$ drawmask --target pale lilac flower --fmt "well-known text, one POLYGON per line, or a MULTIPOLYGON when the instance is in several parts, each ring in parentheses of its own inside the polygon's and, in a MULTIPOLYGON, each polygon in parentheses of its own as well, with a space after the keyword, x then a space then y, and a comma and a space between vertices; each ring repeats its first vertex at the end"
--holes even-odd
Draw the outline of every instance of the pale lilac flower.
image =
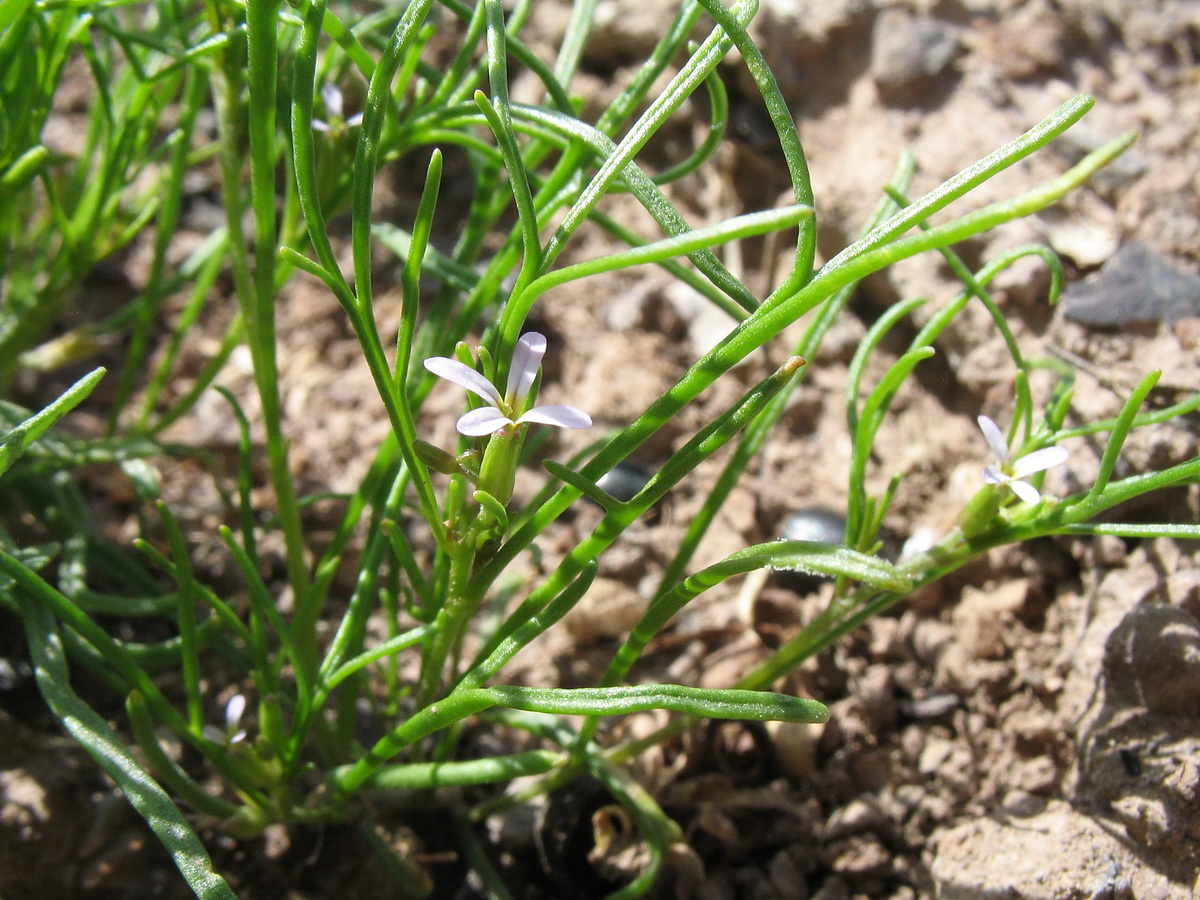
POLYGON ((998 464, 986 466, 983 473, 984 481, 990 484, 1007 484, 1020 499, 1030 504, 1039 503, 1041 496, 1037 489, 1020 479, 1066 461, 1069 452, 1062 447, 1047 447, 1012 461, 1005 437, 994 421, 985 416, 979 416, 977 421, 998 464))
POLYGON ((458 385, 477 395, 489 404, 469 411, 458 419, 456 427, 461 434, 474 437, 487 435, 525 423, 536 423, 575 429, 589 428, 592 422, 588 414, 574 407, 563 405, 545 405, 523 410, 546 350, 546 338, 539 333, 529 332, 520 338, 514 351, 509 370, 505 393, 501 394, 494 385, 472 368, 456 360, 444 357, 435 357, 424 360, 424 367, 435 375, 458 385))
POLYGON ((247 737, 247 732, 239 727, 247 702, 246 697, 240 693, 231 697, 225 708, 225 726, 224 730, 208 725, 204 727, 203 732, 208 739, 216 743, 233 744, 243 741, 247 737))
POLYGON ((329 122, 318 119, 312 119, 312 126, 316 131, 337 133, 344 129, 360 125, 364 116, 359 112, 348 119, 343 119, 343 95, 339 88, 332 84, 324 84, 321 89, 321 96, 329 122))

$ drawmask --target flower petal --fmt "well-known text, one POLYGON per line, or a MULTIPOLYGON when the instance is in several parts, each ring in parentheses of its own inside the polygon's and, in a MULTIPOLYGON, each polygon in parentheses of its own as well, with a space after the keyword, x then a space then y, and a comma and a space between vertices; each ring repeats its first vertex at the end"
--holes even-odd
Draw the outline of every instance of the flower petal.
POLYGON ((995 465, 988 465, 983 471, 983 477, 985 482, 992 484, 1001 484, 1011 481, 1010 477, 1001 472, 995 465))
POLYGON ((980 415, 977 419, 978 424, 984 436, 998 463, 1003 466, 1009 461, 1009 452, 1007 442, 1003 434, 995 422, 988 417, 980 415))
POLYGON ((498 408, 502 400, 497 390, 489 381, 473 369, 456 360, 444 357, 433 357, 423 361, 424 367, 433 374, 458 385, 474 393, 498 408))
POLYGON ((339 88, 330 82, 321 87, 321 96, 327 114, 331 120, 341 120, 343 115, 343 95, 339 88))
POLYGON ((505 397, 511 400, 515 412, 522 406, 532 387, 546 350, 546 338, 538 332, 529 332, 520 337, 514 350, 508 375, 505 397))
POLYGON ((535 407, 529 410, 518 419, 518 423, 530 422, 572 429, 581 429, 590 427, 592 423, 590 416, 585 412, 577 408, 565 405, 545 405, 535 407))
POLYGON ((1032 505, 1038 503, 1041 498, 1039 491, 1029 484, 1023 481, 1013 480, 1008 484, 1021 500, 1032 505))
POLYGON ((1052 466, 1060 464, 1068 458, 1069 452, 1063 447, 1047 447, 1024 456, 1015 461, 1012 468, 1015 477, 1022 478, 1030 474, 1044 470, 1052 466))
POLYGON ((231 731, 236 730, 245 711, 247 702, 245 696, 239 693, 231 698, 226 705, 225 710, 226 725, 231 731))
POLYGON ((318 119, 313 119, 311 124, 313 129, 320 132, 325 133, 330 132, 330 127, 328 123, 318 119))
POLYGON ((490 406, 470 410, 457 420, 456 428, 460 434, 467 436, 474 437, 489 435, 494 433, 507 425, 515 424, 510 419, 497 409, 490 406))
POLYGON ((355 127, 361 124, 363 120, 363 113, 359 112, 346 119, 344 123, 346 127, 355 127))

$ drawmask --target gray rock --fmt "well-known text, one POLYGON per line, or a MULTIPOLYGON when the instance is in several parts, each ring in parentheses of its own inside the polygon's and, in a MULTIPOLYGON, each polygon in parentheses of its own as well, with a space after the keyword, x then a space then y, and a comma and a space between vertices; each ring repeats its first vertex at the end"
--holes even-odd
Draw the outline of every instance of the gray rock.
POLYGON ((1082 324, 1097 327, 1115 327, 1136 322, 1173 324, 1184 318, 1200 315, 1200 276, 1179 271, 1148 247, 1140 243, 1129 243, 1124 246, 1097 272, 1080 282, 1069 287, 1064 296, 1064 306, 1067 317, 1082 324))
POLYGON ((949 68, 960 48, 960 40, 954 27, 931 17, 916 16, 897 7, 881 11, 875 22, 872 37, 871 72, 882 99, 889 104, 907 105, 919 102, 935 87, 938 79, 949 68))
POLYGON ((1127 900, 1131 897, 1152 897, 1158 900, 1185 900, 1192 897, 1190 882, 1174 880, 1144 862, 1114 834, 1108 824, 1078 812, 1062 801, 1053 801, 1034 814, 1014 814, 1007 810, 992 817, 976 818, 943 831, 936 837, 937 849, 931 868, 939 900, 1066 900, 1100 900, 1127 900), (1047 846, 1054 847, 1053 863, 1048 863, 1047 846))
POLYGON ((1184 609, 1160 603, 1146 603, 1135 607, 1112 633, 1107 641, 1104 663, 1104 683, 1107 693, 1106 702, 1126 707, 1143 706, 1151 713, 1197 719, 1200 715, 1200 623, 1184 609))

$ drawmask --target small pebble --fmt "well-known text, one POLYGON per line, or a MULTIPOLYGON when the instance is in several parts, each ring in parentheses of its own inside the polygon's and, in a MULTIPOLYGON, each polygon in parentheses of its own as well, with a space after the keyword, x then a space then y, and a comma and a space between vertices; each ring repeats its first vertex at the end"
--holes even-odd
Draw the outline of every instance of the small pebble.
POLYGON ((1180 344, 1184 349, 1195 350, 1200 344, 1200 316, 1190 316, 1181 319, 1175 323, 1175 334, 1180 344))
POLYGON ((900 8, 890 8, 882 11, 876 20, 872 36, 871 72, 882 100, 893 105, 908 105, 920 102, 936 84, 937 78, 949 68, 961 46, 957 32, 952 26, 933 18, 914 15, 900 8))
POLYGON ((959 696, 954 694, 939 694, 921 698, 908 700, 901 700, 898 705, 901 713, 909 718, 918 719, 926 719, 937 718, 950 712, 957 708, 961 702, 959 696))
POLYGON ((620 502, 628 502, 646 486, 653 474, 648 468, 632 460, 624 460, 597 480, 597 486, 620 502))
POLYGON ((1165 322, 1172 325, 1184 319, 1200 315, 1200 277, 1193 272, 1181 272, 1144 244, 1133 242, 1125 245, 1096 273, 1068 288, 1064 295, 1064 306, 1067 317, 1082 324, 1097 327, 1115 327, 1136 322, 1150 323, 1165 322))
POLYGON ((792 541, 806 541, 833 544, 842 544, 845 535, 846 521, 844 516, 830 510, 818 507, 813 507, 800 510, 787 516, 783 521, 779 529, 779 535, 782 539, 792 541))

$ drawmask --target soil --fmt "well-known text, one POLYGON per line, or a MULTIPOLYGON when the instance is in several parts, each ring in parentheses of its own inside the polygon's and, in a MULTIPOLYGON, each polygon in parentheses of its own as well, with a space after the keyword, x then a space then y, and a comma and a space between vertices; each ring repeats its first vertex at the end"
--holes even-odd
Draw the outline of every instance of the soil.
MULTIPOLYGON (((1192 543, 1061 537, 995 551, 858 630, 792 675, 783 688, 812 695, 832 708, 828 726, 709 726, 637 759, 634 770, 686 834, 659 896, 685 898, 1167 900, 1200 894, 1200 556, 1192 543)), ((1198 390, 1200 178, 1200 10, 1188 0, 765 1, 752 29, 795 113, 813 174, 824 258, 854 237, 906 147, 920 162, 914 197, 1024 130, 1079 91, 1096 95, 1096 109, 1064 138, 973 194, 976 206, 1045 182, 1089 149, 1133 127, 1142 137, 1124 158, 1058 207, 974 241, 962 251, 974 262, 1035 239, 1062 254, 1070 276, 1065 302, 1048 307, 1044 270, 1020 265, 998 280, 995 293, 1027 357, 1058 356, 1079 369, 1072 418, 1084 422, 1112 416, 1145 372, 1162 369, 1154 403, 1198 390), (1135 246, 1134 278, 1108 262, 1135 246)), ((5 692, 0 729, 0 895, 7 899, 187 897, 164 852, 79 750, 65 740, 26 686, 5 692)), ((729 326, 659 272, 639 269, 547 295, 532 323, 551 337, 544 398, 587 407, 602 430, 632 420, 729 326)), ((883 429, 868 478, 877 491, 898 471, 906 475, 885 525, 897 544, 945 531, 976 487, 989 453, 974 420, 981 413, 1008 424, 1013 378, 1000 338, 981 308, 966 310, 900 395, 883 429)), ((809 372, 776 436, 730 500, 699 552, 697 566, 773 536, 794 512, 844 510, 848 459, 844 403, 847 364, 866 328, 896 298, 923 296, 935 310, 957 292, 946 267, 924 256, 865 283, 809 372)), ((316 283, 297 277, 279 302, 286 413, 301 492, 355 487, 388 425, 337 302, 316 283)), ((563 626, 516 660, 507 677, 533 684, 587 684, 642 608, 716 465, 705 466, 607 556, 595 586, 563 626)), ((681 615, 637 676, 727 685, 820 609, 829 587, 776 577, 727 583, 681 615)), ((222 872, 245 900, 393 895, 353 829, 273 828, 257 842, 204 835, 222 872)), ((487 836, 529 883, 521 897, 599 896, 638 864, 637 847, 589 855, 565 837, 587 824, 596 789, 581 785, 546 807, 487 823, 487 836), (536 832, 567 883, 546 876, 529 837, 536 832)), ((732 138, 710 166, 673 187, 672 195, 697 224, 786 201, 787 182, 765 117, 736 59, 722 67, 734 103, 732 138)), ((578 89, 600 98, 613 92, 669 22, 674 4, 604 0, 578 89)), ((748 361, 642 448, 638 461, 651 470, 787 353, 782 341, 748 361)), ((161 462, 169 499, 186 514, 199 565, 218 579, 227 570, 213 526, 224 514, 204 473, 161 462)), ((1160 469, 1197 455, 1197 426, 1192 418, 1135 432, 1122 456, 1122 474, 1160 469)), ((215 393, 169 435, 229 457, 238 432, 215 393)), ((440 882, 456 882, 441 823, 396 815, 389 839, 410 843, 440 882)), ((1192 486, 1117 512, 1120 521, 1197 521, 1198 492, 1192 486)), ((1102 445, 1078 439, 1044 488, 1060 496, 1091 484, 1102 445)), ((724 261, 759 289, 770 283, 770 257, 757 245, 725 248, 724 261)), ((553 48, 566 18, 561 4, 537 2, 529 44, 553 48)), ((591 526, 585 507, 546 536, 544 567, 591 526)), ((449 390, 432 398, 426 437, 443 439, 462 398, 449 390)), ((244 398, 252 397, 249 356, 236 354, 220 380, 244 398)), ((381 290, 378 305, 385 338, 396 330, 397 293, 381 290)), ((530 467, 519 480, 517 502, 531 497, 544 475, 530 467)), ((684 147, 702 116, 686 113, 672 138, 684 147)), ((604 250, 595 234, 572 251, 583 259, 604 250)), ((616 725, 622 735, 649 728, 653 715, 616 725)), ((207 229, 198 203, 188 224, 192 239, 207 229)), ((338 518, 333 505, 313 511, 313 525, 338 518)), ((554 452, 565 455, 587 438, 560 438, 554 452)), ((123 276, 135 286, 141 276, 134 252, 123 276)), ((193 374, 208 348, 190 349, 193 374)), ((5 660, 21 659, 5 635, 5 660)), ((391 173, 401 187, 413 172, 391 173)))

